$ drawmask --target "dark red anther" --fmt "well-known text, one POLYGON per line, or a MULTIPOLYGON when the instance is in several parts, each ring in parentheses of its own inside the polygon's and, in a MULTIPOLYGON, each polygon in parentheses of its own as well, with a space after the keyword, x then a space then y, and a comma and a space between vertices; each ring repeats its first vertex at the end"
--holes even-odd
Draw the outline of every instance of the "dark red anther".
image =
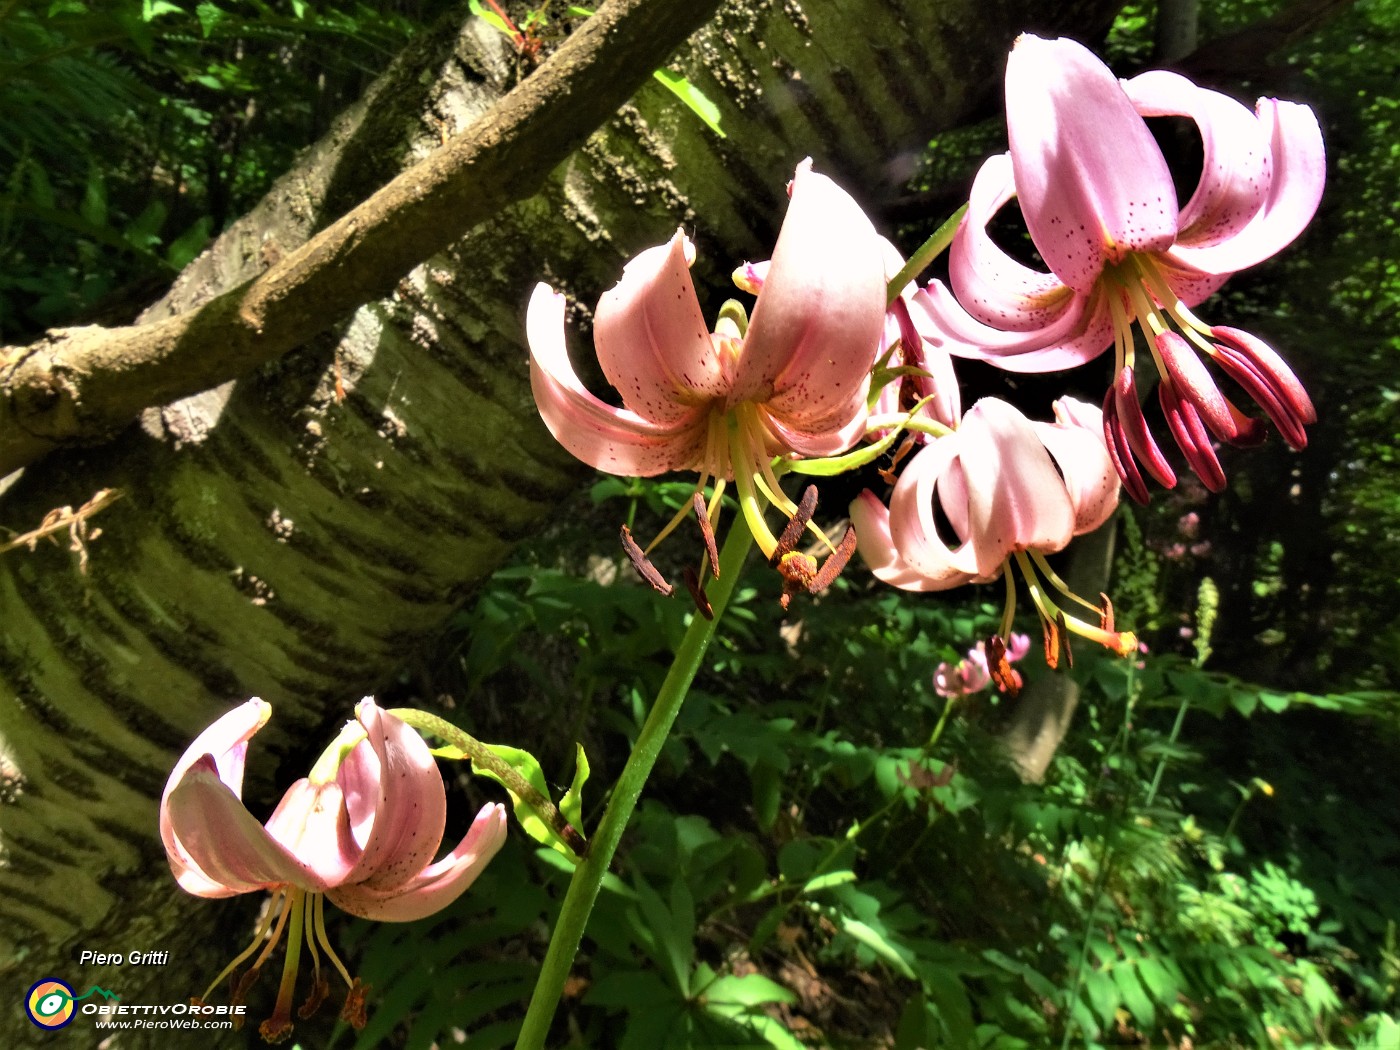
POLYGON ((1073 669, 1073 657, 1069 631, 1067 625, 1065 615, 1062 611, 1057 610, 1057 614, 1056 618, 1058 630, 1063 639, 1066 659, 1067 664, 1069 668, 1073 669))
POLYGON ((1217 339, 1215 360, 1263 410, 1288 445, 1295 450, 1306 448, 1307 440, 1305 426, 1316 421, 1316 413, 1310 399, 1297 378, 1272 348, 1249 334, 1233 329, 1220 327, 1211 330, 1217 339))
POLYGON ((1125 366, 1120 372, 1114 385, 1117 418, 1133 454, 1144 466, 1149 474, 1165 488, 1173 488, 1177 482, 1176 476, 1148 429, 1137 394, 1134 374, 1131 367, 1125 366))
POLYGON ((300 1018, 304 1020, 311 1018, 321 1006, 329 994, 329 983, 325 977, 318 972, 314 977, 311 990, 303 1004, 299 1007, 297 1013, 300 1018))
POLYGON ((658 569, 654 566, 640 547, 632 537, 628 526, 624 524, 621 528, 621 541, 625 553, 640 576, 659 593, 669 598, 674 592, 674 587, 668 583, 658 569))
POLYGON ((366 1000, 370 988, 362 983, 360 978, 356 977, 351 988, 348 993, 339 1017, 357 1032, 365 1027, 367 1020, 366 1000))
POLYGON ((857 537, 853 526, 848 525, 846 530, 836 548, 827 558, 808 586, 808 593, 815 594, 821 592, 833 582, 848 563, 857 546, 857 537))
POLYGON ((692 500, 693 506, 706 548, 713 578, 718 579, 720 574, 718 550, 714 530, 709 518, 708 511, 703 495, 700 491, 695 491, 692 500))
POLYGON ((1202 420, 1193 404, 1178 397, 1172 379, 1168 378, 1159 383, 1159 400, 1169 429, 1191 468, 1209 491, 1219 493, 1226 487, 1226 479, 1202 420))
POLYGON ((707 620, 714 620, 713 609, 700 583, 698 574, 692 566, 686 566, 683 571, 683 580, 700 614, 707 620))
POLYGON ((1172 386, 1179 400, 1193 406, 1200 418, 1218 439, 1233 442, 1238 436, 1237 421, 1230 411, 1228 402, 1217 386, 1209 371, 1185 338, 1175 332, 1167 331, 1156 338, 1156 347, 1166 371, 1163 384, 1172 386))
POLYGON ((1052 670, 1057 669, 1059 661, 1060 646, 1059 629, 1055 621, 1049 619, 1041 612, 1040 617, 1043 633, 1043 648, 1046 665, 1052 670))
POLYGON ((894 485, 897 480, 897 469, 902 460, 918 446, 916 441, 911 435, 903 440, 892 455, 890 467, 886 468, 878 468, 878 473, 889 485, 894 485))
POLYGON ((1212 336, 1221 343, 1236 350, 1247 359, 1260 374, 1269 378, 1271 387, 1302 426, 1317 422, 1317 413, 1306 390, 1293 371, 1271 346, 1246 331, 1223 326, 1212 328, 1212 336))
POLYGON ((770 565, 778 566, 783 559, 794 551, 817 506, 818 495, 816 485, 808 485, 804 491, 796 511, 779 537, 773 554, 770 558, 770 565))
POLYGON ((1109 456, 1126 492, 1137 504, 1146 505, 1149 501, 1149 494, 1144 480, 1127 447, 1126 438, 1117 417, 1115 392, 1111 387, 1105 397, 1102 414, 1105 443, 1109 456))

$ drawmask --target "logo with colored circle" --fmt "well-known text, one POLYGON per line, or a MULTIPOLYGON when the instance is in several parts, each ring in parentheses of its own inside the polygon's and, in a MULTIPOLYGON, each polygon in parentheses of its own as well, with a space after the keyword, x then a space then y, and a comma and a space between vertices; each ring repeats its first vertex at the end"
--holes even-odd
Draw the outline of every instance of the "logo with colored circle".
POLYGON ((67 1026, 72 1020, 75 1013, 75 996, 72 988, 63 981, 51 977, 36 983, 30 988, 25 1001, 26 1014, 36 1026, 47 1029, 57 1029, 67 1026))

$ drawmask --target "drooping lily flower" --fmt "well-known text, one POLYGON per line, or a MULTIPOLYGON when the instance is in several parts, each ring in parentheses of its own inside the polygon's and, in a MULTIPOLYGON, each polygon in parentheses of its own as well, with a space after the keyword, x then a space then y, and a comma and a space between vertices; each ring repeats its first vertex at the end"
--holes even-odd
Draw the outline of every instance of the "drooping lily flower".
POLYGON ((790 203, 770 264, 760 272, 761 285, 751 322, 737 303, 727 303, 713 332, 706 324, 689 273, 695 249, 680 230, 667 244, 648 249, 628 263, 620 283, 602 296, 595 315, 594 340, 600 367, 622 400, 622 407, 610 406, 585 388, 571 366, 565 345, 563 296, 541 283, 533 293, 527 318, 533 392, 542 418, 555 437, 580 460, 608 473, 648 477, 673 470, 698 471, 697 495, 712 479, 716 485, 701 526, 714 525, 724 485, 732 479, 746 519, 764 555, 785 558, 784 568, 816 570, 787 561, 804 557, 784 550, 762 519, 765 505, 775 505, 790 518, 800 509, 781 489, 771 465, 774 457, 827 457, 847 450, 864 435, 867 393, 884 315, 884 285, 879 242, 868 218, 844 191, 802 162, 790 186, 790 203))
POLYGON ((1246 332, 1205 323, 1191 311, 1235 273, 1272 256, 1298 236, 1316 211, 1325 178, 1324 149, 1316 117, 1308 106, 1260 98, 1253 113, 1231 99, 1167 71, 1151 71, 1121 83, 1093 54, 1074 42, 1023 35, 1010 55, 1005 82, 1010 153, 987 160, 973 183, 969 211, 952 245, 949 262, 952 291, 936 281, 920 293, 927 332, 956 355, 983 359, 1010 371, 1049 371, 1081 364, 1114 346, 1114 381, 1104 401, 1104 423, 1110 450, 1129 494, 1144 502, 1148 493, 1134 457, 1165 487, 1175 485, 1175 474, 1148 431, 1138 399, 1133 326, 1142 332, 1159 376, 1158 395, 1169 429, 1192 469, 1215 491, 1226 484, 1210 437, 1243 446, 1263 440, 1263 424, 1240 411, 1220 390, 1198 354, 1215 364, 1255 400, 1291 447, 1301 450, 1316 413, 1302 385, 1274 350, 1246 332), (1167 165, 1143 118, 1168 116, 1190 118, 1200 132, 1205 158, 1198 186, 1184 206, 1179 205, 1167 165), (1006 255, 987 234, 988 223, 1013 196, 1018 200, 1032 240, 1051 272, 1037 272, 1006 255))
POLYGON ((1055 403, 1056 424, 1030 422, 1014 407, 996 398, 982 398, 965 414, 957 432, 930 442, 907 463, 896 484, 888 508, 868 490, 852 504, 851 514, 859 539, 858 549, 876 577, 901 589, 931 592, 1005 577, 1007 598, 997 641, 1008 639, 1015 607, 1015 586, 1009 569, 1014 565, 1022 571, 1045 630, 1046 662, 1055 667, 1064 631, 1073 632, 1126 656, 1137 645, 1133 634, 1114 630, 1110 604, 1096 605, 1072 593, 1049 566, 1044 556, 1063 549, 1073 536, 1089 532, 1105 522, 1116 507, 1119 484, 1098 427, 1098 409, 1066 397, 1055 403), (1041 582, 1041 576, 1064 595, 1097 614, 1097 625, 1067 614, 1056 605, 1041 582))
POLYGON ((267 890, 275 900, 252 944, 210 986, 210 990, 258 948, 275 920, 276 927, 234 994, 239 1002, 287 927, 291 928, 280 990, 273 1016, 259 1027, 268 1042, 278 1042, 290 1035, 292 998, 303 939, 311 949, 316 970, 311 996, 299 1012, 306 1018, 328 993, 320 971, 322 949, 351 989, 341 1016, 352 1024, 364 1025, 363 986, 350 976, 327 940, 323 915, 325 897, 353 915, 384 921, 406 921, 432 914, 453 901, 468 887, 505 842, 506 816, 499 804, 484 806, 459 845, 435 863, 445 824, 446 792, 430 751, 418 733, 367 698, 356 708, 356 717, 305 777, 292 785, 264 825, 240 801, 248 741, 268 722, 272 707, 256 697, 219 718, 190 745, 169 776, 160 805, 160 830, 174 878, 185 891, 210 899, 267 890))

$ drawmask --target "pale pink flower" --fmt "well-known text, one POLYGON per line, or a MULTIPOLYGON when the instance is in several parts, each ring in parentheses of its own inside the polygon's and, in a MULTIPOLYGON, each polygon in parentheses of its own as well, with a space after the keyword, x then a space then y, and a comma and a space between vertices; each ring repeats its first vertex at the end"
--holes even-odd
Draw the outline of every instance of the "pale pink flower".
MULTIPOLYGON (((1119 484, 1096 423, 1097 410, 1067 397, 1056 403, 1056 424, 1032 423, 1009 403, 984 397, 965 414, 957 431, 929 443, 910 460, 895 485, 888 508, 867 490, 850 507, 861 554, 877 578, 906 590, 932 591, 994 580, 1015 563, 1021 570, 1047 633, 1047 659, 1053 665, 1057 657, 1060 625, 1122 653, 1137 643, 1129 633, 1113 631, 1111 611, 1073 595, 1050 569, 1044 555, 1061 550, 1073 537, 1101 526, 1116 508, 1119 484), (1048 598, 1040 581, 1042 576, 1072 599, 1101 614, 1097 627, 1065 614, 1048 598)), ((999 637, 1009 637, 1015 592, 1008 581, 1008 600, 999 637)))
POLYGON ((565 345, 563 296, 542 283, 535 288, 527 318, 532 384, 539 412, 553 435, 580 460, 608 473, 647 476, 674 470, 699 472, 698 492, 713 478, 718 488, 732 479, 746 518, 765 554, 772 557, 779 544, 761 518, 764 505, 774 504, 791 517, 798 507, 782 493, 770 464, 775 456, 825 457, 850 449, 864 434, 869 383, 884 316, 884 283, 879 241, 866 215, 843 190, 802 162, 790 187, 791 201, 770 264, 749 266, 749 286, 761 286, 750 322, 738 311, 724 313, 713 331, 707 326, 688 271, 695 250, 680 230, 667 244, 648 249, 627 264, 621 282, 601 298, 595 315, 594 342, 601 369, 622 400, 621 408, 608 404, 583 387, 569 360, 565 345))
MULTIPOLYGON (((320 917, 322 896, 354 915, 385 921, 406 921, 430 915, 451 903, 472 883, 506 840, 506 815, 499 803, 483 807, 459 845, 434 863, 445 827, 446 793, 431 752, 417 732, 367 698, 356 708, 356 718, 310 773, 290 787, 264 825, 246 809, 240 795, 248 743, 270 718, 271 706, 256 697, 221 716, 191 744, 170 774, 159 806, 160 830, 172 871, 181 888, 198 896, 216 898, 266 890, 278 895, 283 903, 274 942, 290 919, 294 937, 314 937, 352 987, 352 1000, 358 988, 330 949, 320 917)), ((269 1036, 290 1031, 290 1001, 296 968, 285 974, 277 1011, 264 1028, 269 1036)), ((300 943, 288 947, 288 960, 294 960, 300 943)))
POLYGON ((1316 413, 1300 382, 1273 349, 1246 331, 1205 324, 1191 311, 1236 272, 1271 257, 1297 237, 1316 211, 1325 178, 1324 150, 1316 117, 1308 106, 1260 98, 1253 113, 1231 99, 1170 72, 1152 71, 1122 82, 1079 43, 1024 35, 1011 54, 1005 78, 1010 153, 987 160, 974 182, 968 213, 950 249, 951 291, 936 281, 919 293, 924 334, 956 355, 979 358, 1015 372, 1050 371, 1078 365, 1114 346, 1114 382, 1104 400, 1104 423, 1110 452, 1130 494, 1144 502, 1148 492, 1134 457, 1164 486, 1175 485, 1175 474, 1147 429, 1136 389, 1134 324, 1141 330, 1160 377, 1159 398, 1169 429, 1193 471, 1214 491, 1226 484, 1210 437, 1244 446, 1263 439, 1263 423, 1244 415, 1219 389, 1198 354, 1212 361, 1258 403, 1292 448, 1302 448, 1316 413), (1200 130, 1205 159, 1198 186, 1184 206, 1179 206, 1168 166, 1143 117, 1185 116, 1200 130), (1038 272, 1012 259, 990 239, 987 224, 1015 196, 1032 238, 1050 273, 1038 272))

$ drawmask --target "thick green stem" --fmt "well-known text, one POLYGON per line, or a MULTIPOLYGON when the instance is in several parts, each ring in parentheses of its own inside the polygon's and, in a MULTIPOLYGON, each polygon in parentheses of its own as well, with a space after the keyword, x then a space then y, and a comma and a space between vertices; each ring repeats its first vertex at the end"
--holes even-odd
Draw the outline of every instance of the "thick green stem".
POLYGON ((889 283, 887 293, 887 306, 892 304, 900 295, 905 286, 920 275, 950 244, 967 210, 967 205, 963 205, 948 218, 921 246, 889 283))
POLYGON ((754 539, 742 516, 737 517, 721 552, 720 575, 708 595, 715 616, 712 621, 696 615, 686 633, 590 843, 589 854, 575 870, 557 922, 516 1045, 516 1050, 542 1049, 604 877, 648 777, 653 768, 738 580, 754 539))

